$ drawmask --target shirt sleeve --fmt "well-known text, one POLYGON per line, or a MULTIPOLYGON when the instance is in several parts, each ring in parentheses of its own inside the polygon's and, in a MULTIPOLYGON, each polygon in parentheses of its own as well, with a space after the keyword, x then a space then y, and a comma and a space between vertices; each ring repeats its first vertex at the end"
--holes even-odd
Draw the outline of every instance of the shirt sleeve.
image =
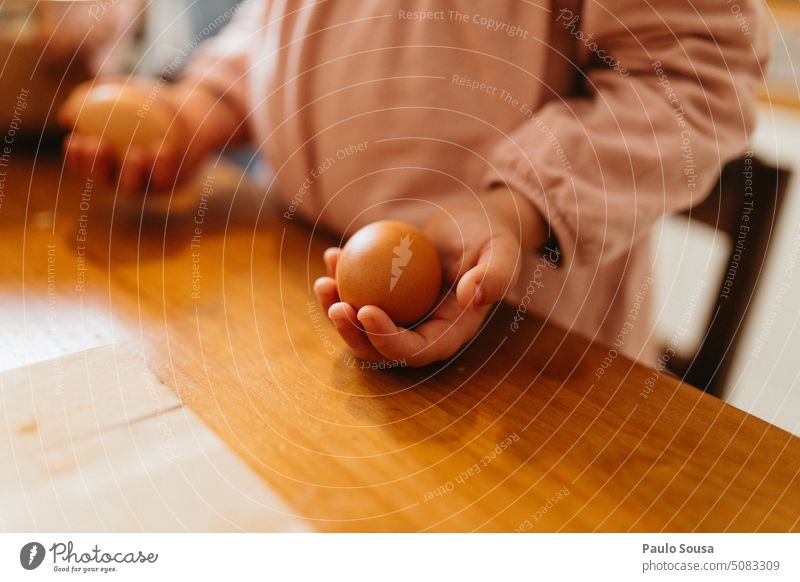
POLYGON ((491 151, 492 170, 486 174, 484 188, 504 184, 530 199, 549 224, 561 250, 562 265, 598 264, 613 260, 632 247, 661 215, 693 206, 702 201, 718 178, 721 167, 743 150, 754 127, 757 91, 769 51, 769 31, 764 7, 759 0, 724 2, 717 0, 586 0, 578 15, 566 9, 552 13, 554 24, 573 36, 580 56, 585 95, 549 101, 491 151))
POLYGON ((268 0, 246 0, 239 7, 229 22, 218 35, 202 43, 192 55, 190 63, 182 75, 182 80, 204 88, 230 104, 240 120, 246 120, 250 108, 248 74, 251 64, 254 43, 257 43, 266 24, 268 0))

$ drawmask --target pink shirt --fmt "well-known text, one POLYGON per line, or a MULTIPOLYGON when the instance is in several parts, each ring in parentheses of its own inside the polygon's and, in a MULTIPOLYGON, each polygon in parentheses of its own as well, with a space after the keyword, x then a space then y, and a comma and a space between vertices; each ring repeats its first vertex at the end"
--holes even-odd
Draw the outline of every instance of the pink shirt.
POLYGON ((220 36, 202 46, 187 74, 234 104, 274 170, 274 186, 287 220, 306 219, 341 234, 372 221, 390 217, 424 225, 439 204, 481 194, 500 181, 529 198, 550 224, 562 254, 558 267, 534 254, 525 258, 519 284, 506 299, 523 316, 531 313, 616 348, 634 358, 651 359, 649 302, 651 263, 648 230, 661 215, 696 205, 716 182, 721 165, 742 151, 754 125, 756 88, 760 80, 769 42, 763 6, 758 1, 682 0, 384 1, 324 1, 248 0, 220 36))

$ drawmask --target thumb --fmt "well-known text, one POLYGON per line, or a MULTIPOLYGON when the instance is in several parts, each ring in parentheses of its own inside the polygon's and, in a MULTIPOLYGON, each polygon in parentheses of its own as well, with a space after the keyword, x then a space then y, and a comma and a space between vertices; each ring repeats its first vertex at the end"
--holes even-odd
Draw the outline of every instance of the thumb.
POLYGON ((465 273, 459 281, 456 290, 456 296, 459 304, 464 308, 474 308, 494 303, 502 300, 518 279, 520 270, 521 254, 521 247, 519 241, 511 235, 494 237, 486 243, 479 255, 476 265, 465 273))
POLYGON ((57 112, 57 120, 61 127, 69 130, 73 129, 77 118, 77 114, 80 103, 76 95, 71 95, 60 107, 57 112))
POLYGON ((91 82, 87 81, 79 85, 73 89, 67 98, 57 111, 57 119, 60 125, 66 129, 73 129, 79 113, 89 91, 93 86, 91 82))
POLYGON ((126 77, 120 76, 111 76, 83 82, 73 88, 57 112, 57 120, 62 127, 66 129, 73 129, 75 123, 82 107, 83 107, 89 92, 106 85, 123 84, 128 84, 126 77))

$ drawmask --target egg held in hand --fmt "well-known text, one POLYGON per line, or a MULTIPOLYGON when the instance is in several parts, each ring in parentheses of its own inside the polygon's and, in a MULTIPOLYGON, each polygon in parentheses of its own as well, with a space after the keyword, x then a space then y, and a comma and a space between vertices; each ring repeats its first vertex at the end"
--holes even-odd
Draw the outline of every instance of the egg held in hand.
MULTIPOLYGON (((185 147, 185 128, 170 108, 159 101, 154 89, 147 90, 141 86, 134 84, 124 86, 116 83, 101 83, 88 90, 75 120, 75 131, 80 134, 96 136, 108 146, 120 163, 135 148, 145 148, 155 155, 171 150, 174 154, 185 147)), ((201 196, 205 193, 207 179, 198 174, 191 174, 191 179, 177 181, 173 184, 159 189, 148 183, 145 189, 156 195, 142 198, 121 197, 118 201, 122 210, 156 215, 188 213, 194 211, 201 196)))
POLYGON ((340 299, 358 309, 368 305, 374 305, 385 311, 396 325, 408 326, 422 319, 436 303, 441 288, 442 276, 440 260, 433 244, 425 234, 414 226, 402 222, 388 220, 371 223, 357 231, 344 246, 338 259, 336 276, 340 299))
POLYGON ((75 129, 82 134, 98 136, 111 146, 117 156, 121 159, 126 155, 132 145, 147 147, 170 145, 176 148, 180 143, 180 128, 170 112, 139 87, 133 86, 124 87, 113 84, 101 84, 89 90, 75 122, 75 129))

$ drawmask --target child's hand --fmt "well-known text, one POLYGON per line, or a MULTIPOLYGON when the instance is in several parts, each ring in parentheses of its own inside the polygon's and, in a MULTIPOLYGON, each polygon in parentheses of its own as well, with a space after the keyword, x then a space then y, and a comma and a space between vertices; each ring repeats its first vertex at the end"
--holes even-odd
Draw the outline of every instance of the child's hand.
POLYGON ((446 209, 425 228, 440 253, 445 281, 452 290, 425 321, 413 329, 397 327, 384 311, 374 306, 366 306, 357 311, 350 305, 339 300, 335 277, 339 248, 328 249, 324 256, 328 276, 315 281, 314 289, 321 304, 339 333, 359 358, 371 361, 399 361, 411 366, 422 366, 452 356, 478 332, 492 303, 502 300, 518 279, 523 249, 530 245, 541 246, 545 241, 546 225, 529 202, 506 190, 491 192, 479 202, 446 209))
POLYGON ((155 190, 169 190, 201 162, 204 157, 236 136, 238 127, 234 115, 225 102, 206 92, 200 87, 159 83, 152 79, 128 78, 112 78, 87 82, 76 88, 59 111, 59 122, 72 132, 65 138, 64 147, 67 164, 74 169, 94 176, 111 184, 118 184, 123 191, 142 192, 148 185, 155 190), (156 118, 171 120, 171 125, 181 129, 180 149, 163 139, 147 146, 131 144, 126 155, 121 156, 100 136, 82 134, 74 128, 88 91, 107 84, 115 84, 130 89, 132 98, 139 99, 156 118))
MULTIPOLYGON (((67 165, 73 169, 93 176, 110 184, 119 184, 122 190, 133 191, 143 191, 148 184, 157 189, 166 189, 173 185, 177 179, 180 162, 179 152, 167 143, 157 143, 147 146, 131 144, 126 155, 120 156, 102 136, 80 133, 75 127, 80 112, 90 91, 104 85, 118 85, 130 91, 132 96, 141 97, 143 105, 149 93, 155 85, 155 81, 150 81, 122 78, 111 78, 104 80, 86 82, 75 89, 58 112, 59 123, 72 131, 65 139, 64 150, 67 165)), ((161 117, 173 120, 177 114, 177 108, 171 105, 168 96, 159 94, 158 99, 150 106, 160 109, 161 117)))

